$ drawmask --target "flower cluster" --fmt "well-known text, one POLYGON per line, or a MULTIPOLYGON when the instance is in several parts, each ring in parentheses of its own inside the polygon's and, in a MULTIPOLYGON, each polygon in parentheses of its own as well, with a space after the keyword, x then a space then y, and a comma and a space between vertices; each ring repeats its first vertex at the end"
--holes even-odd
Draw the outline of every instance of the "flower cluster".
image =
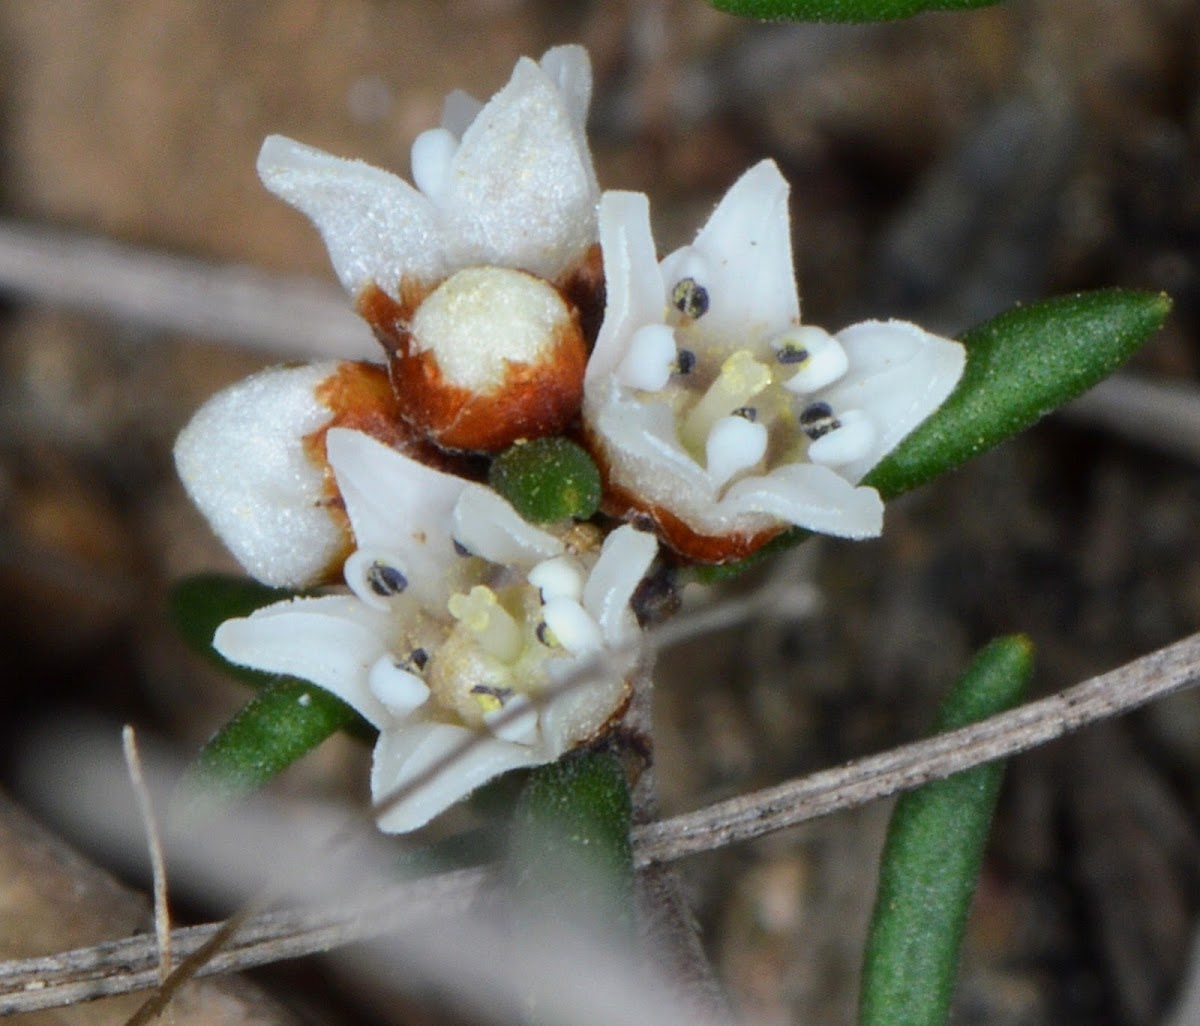
POLYGON ((329 586, 324 594, 278 603, 220 626, 213 644, 232 662, 307 679, 343 698, 379 730, 371 783, 385 831, 413 830, 498 772, 548 761, 601 735, 624 711, 636 655, 635 593, 665 544, 677 559, 720 562, 743 557, 792 525, 855 539, 880 533, 882 500, 861 478, 949 395, 962 371, 963 348, 904 322, 866 322, 833 334, 801 323, 792 260, 786 184, 773 162, 756 164, 732 187, 692 244, 658 261, 646 196, 599 192, 584 131, 591 90, 589 58, 580 47, 558 47, 536 62, 520 59, 508 84, 485 105, 460 92, 447 97, 441 126, 419 135, 411 152, 412 185, 387 172, 274 136, 264 143, 258 168, 267 187, 310 217, 323 237, 336 272, 383 347, 381 365, 333 362, 265 371, 212 398, 180 435, 175 458, 187 491, 244 567, 264 582, 289 587, 329 586), (603 480, 602 514, 587 522, 528 523, 482 482, 490 456, 527 439, 566 434, 586 445, 603 480), (388 797, 424 775, 467 737, 476 741, 452 769, 389 802, 388 797))

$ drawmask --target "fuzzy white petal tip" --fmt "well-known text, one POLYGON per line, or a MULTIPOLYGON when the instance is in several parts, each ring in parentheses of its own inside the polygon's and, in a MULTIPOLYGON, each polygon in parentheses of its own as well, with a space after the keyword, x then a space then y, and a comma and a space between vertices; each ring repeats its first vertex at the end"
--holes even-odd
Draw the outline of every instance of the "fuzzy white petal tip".
POLYGON ((294 368, 276 368, 259 373, 217 394, 200 409, 176 439, 174 454, 178 474, 191 499, 242 566, 257 579, 273 586, 302 587, 323 577, 347 544, 346 534, 320 501, 324 484, 323 469, 311 460, 303 444, 304 436, 324 426, 333 414, 316 397, 316 388, 337 370, 334 362, 294 368))
POLYGON ((320 232, 339 280, 353 296, 371 281, 395 296, 402 277, 410 276, 418 280, 433 281, 445 272, 443 237, 430 200, 398 176, 360 161, 341 158, 279 135, 265 139, 256 165, 261 179, 270 191, 309 217, 320 232))

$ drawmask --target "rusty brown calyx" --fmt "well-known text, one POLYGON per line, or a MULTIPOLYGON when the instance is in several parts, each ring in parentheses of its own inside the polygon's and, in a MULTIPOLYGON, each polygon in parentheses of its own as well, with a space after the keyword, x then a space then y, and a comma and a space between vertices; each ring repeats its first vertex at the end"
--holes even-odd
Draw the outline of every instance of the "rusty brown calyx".
MULTIPOLYGON (((414 430, 448 451, 498 452, 518 440, 562 433, 578 415, 583 395, 583 378, 588 354, 578 304, 559 290, 566 316, 543 345, 536 362, 505 361, 500 381, 485 388, 473 389, 449 380, 432 349, 419 346, 410 329, 415 314, 434 290, 428 287, 401 286, 401 297, 397 300, 372 283, 359 294, 355 305, 385 349, 399 415, 414 430)), ((569 279, 581 301, 599 286, 581 287, 589 278, 587 265, 569 279)))

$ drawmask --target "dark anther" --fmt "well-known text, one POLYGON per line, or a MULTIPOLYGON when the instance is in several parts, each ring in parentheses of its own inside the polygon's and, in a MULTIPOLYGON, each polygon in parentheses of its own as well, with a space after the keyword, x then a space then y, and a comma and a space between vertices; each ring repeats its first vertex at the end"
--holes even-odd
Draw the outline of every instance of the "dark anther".
POLYGON ((783 364, 792 364, 801 363, 807 360, 810 354, 805 348, 792 344, 785 344, 776 350, 776 357, 777 361, 783 364))
POLYGON ((799 420, 801 428, 810 439, 815 440, 841 426, 829 405, 823 402, 816 402, 809 405, 801 414, 799 420))
POLYGON ((695 353, 687 349, 679 349, 677 356, 677 371, 682 375, 690 374, 694 368, 696 363, 696 358, 695 353))
POLYGON ((514 694, 513 690, 509 688, 486 686, 488 685, 476 685, 471 688, 471 694, 480 695, 486 695, 495 698, 502 704, 506 703, 514 694))
POLYGON ((673 305, 686 316, 694 320, 703 316, 709 308, 709 298, 707 290, 692 278, 688 277, 683 279, 676 284, 672 290, 671 299, 673 305))
POLYGON ((548 647, 552 647, 553 643, 548 634, 548 625, 543 621, 538 624, 535 633, 539 642, 548 647))
POLYGON ((428 662, 429 657, 427 652, 424 648, 418 647, 412 650, 408 657, 407 664, 404 668, 412 667, 419 671, 423 671, 428 662))
POLYGON ((456 554, 462 557, 469 557, 473 554, 463 544, 454 538, 453 543, 454 550, 456 554))
POLYGON ((408 586, 407 577, 397 568, 381 562, 373 562, 367 572, 367 581, 373 592, 382 597, 390 597, 402 593, 408 586))
POLYGON ((657 525, 653 517, 646 513, 642 512, 636 512, 629 520, 630 525, 636 530, 645 533, 655 533, 657 525))
POLYGON ((731 415, 741 417, 752 423, 757 420, 757 408, 750 406, 743 406, 733 410, 731 415))

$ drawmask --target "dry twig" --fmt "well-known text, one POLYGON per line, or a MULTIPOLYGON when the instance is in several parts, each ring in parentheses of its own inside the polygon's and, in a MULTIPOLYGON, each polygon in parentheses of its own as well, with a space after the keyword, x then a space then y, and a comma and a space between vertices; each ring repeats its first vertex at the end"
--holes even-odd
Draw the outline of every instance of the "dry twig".
MULTIPOLYGON (((1022 752, 1091 723, 1123 713, 1200 681, 1200 633, 1057 694, 962 729, 634 830, 635 860, 643 866, 718 848, 903 791, 985 762, 1022 752)), ((253 918, 197 975, 227 972, 323 950, 384 933, 394 923, 465 909, 486 881, 484 869, 458 871, 399 885, 390 894, 374 896, 368 908, 274 913, 253 918)), ((157 950, 152 938, 135 938, 51 956, 0 963, 0 1015, 53 1007, 91 998, 155 987, 157 950)), ((211 925, 173 931, 173 947, 185 956, 198 950, 220 927, 211 925)))

